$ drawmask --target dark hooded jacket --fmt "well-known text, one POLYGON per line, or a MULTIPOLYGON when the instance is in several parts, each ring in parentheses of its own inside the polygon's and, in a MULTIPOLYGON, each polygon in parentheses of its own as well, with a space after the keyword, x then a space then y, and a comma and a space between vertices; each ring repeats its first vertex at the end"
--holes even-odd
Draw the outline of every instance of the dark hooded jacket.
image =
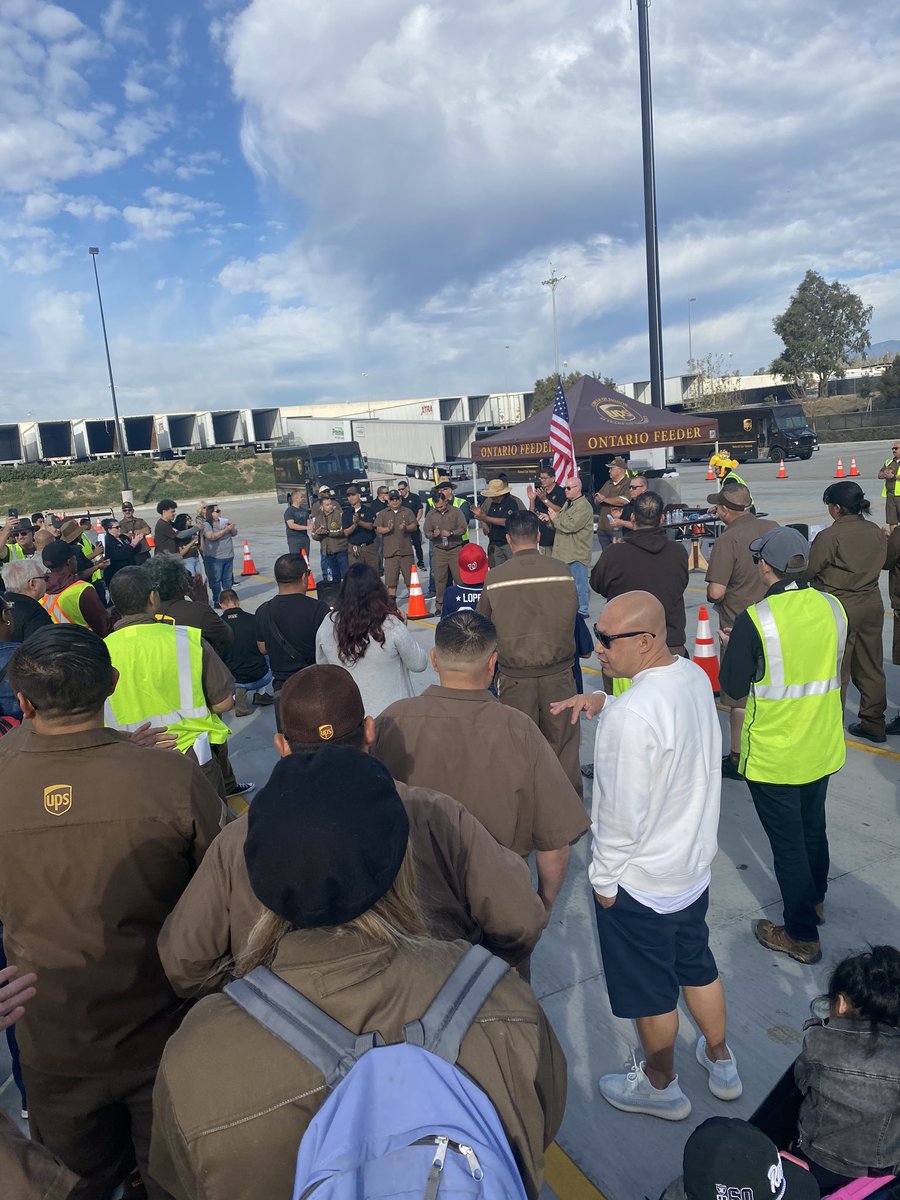
POLYGON ((610 545, 603 552, 591 572, 590 583, 592 589, 608 600, 628 592, 637 590, 649 592, 659 600, 665 610, 667 630, 667 645, 672 648, 685 647, 686 625, 684 594, 689 578, 688 556, 682 544, 669 539, 664 528, 638 529, 626 536, 623 542, 610 545))

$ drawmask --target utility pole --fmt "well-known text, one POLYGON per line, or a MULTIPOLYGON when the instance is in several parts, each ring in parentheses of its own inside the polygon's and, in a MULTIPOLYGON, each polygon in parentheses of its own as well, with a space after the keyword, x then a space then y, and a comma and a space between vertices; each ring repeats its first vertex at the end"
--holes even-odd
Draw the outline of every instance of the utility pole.
POLYGON ((561 281, 565 279, 565 276, 558 276, 552 263, 550 263, 551 271, 550 278, 542 282, 542 286, 549 287, 551 291, 554 351, 555 373, 559 378, 559 355, 557 325, 556 294, 556 289, 561 281))
POLYGON ((643 162, 645 225, 649 330, 651 405, 660 409, 664 408, 664 382, 657 222, 650 53, 648 15, 649 0, 636 0, 638 16, 643 162))
POLYGON ((122 490, 122 502, 133 502, 133 496, 130 489, 124 450, 123 430, 120 423, 110 354, 96 260, 100 249, 96 247, 89 247, 89 253, 92 259, 98 298, 112 400, 116 439, 119 456, 122 490))
POLYGON ((691 320, 692 316, 691 305, 696 302, 696 297, 690 297, 687 302, 688 324, 689 350, 689 355, 688 364, 690 370, 693 366, 692 339, 692 325, 691 320))

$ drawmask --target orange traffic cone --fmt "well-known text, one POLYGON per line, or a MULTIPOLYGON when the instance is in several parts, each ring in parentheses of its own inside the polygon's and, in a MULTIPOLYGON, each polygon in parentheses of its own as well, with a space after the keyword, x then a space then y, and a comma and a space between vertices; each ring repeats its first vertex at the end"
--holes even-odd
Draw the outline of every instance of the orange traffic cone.
POLYGON ((98 534, 103 534, 104 530, 100 519, 98 515, 95 527, 95 532, 98 534))
POLYGON ((407 614, 407 619, 415 620, 425 618, 429 616, 417 570, 415 565, 412 565, 411 572, 407 614))
POLYGON ((841 479, 845 477, 845 474, 843 466, 842 458, 840 456, 838 459, 836 472, 834 478, 837 479, 841 479))
POLYGON ((307 592, 316 590, 317 586, 316 582, 314 578, 308 556, 306 550, 301 550, 302 556, 306 564, 308 573, 307 578, 307 592))
POLYGON ((859 473, 855 457, 851 457, 851 461, 849 473, 849 477, 858 477, 859 473))
POLYGON ((711 631, 709 616, 706 606, 701 606, 699 610, 697 631, 692 661, 706 673, 710 681, 714 694, 718 695, 720 690, 718 660, 711 631))
POLYGON ((243 540, 243 562, 241 575, 244 577, 257 575, 258 573, 251 555, 247 540, 243 540))
POLYGON ((707 470, 706 481, 710 481, 714 480, 716 476, 711 463, 710 463, 707 470))
POLYGON ((788 475, 786 469, 785 460, 781 459, 779 463, 779 468, 777 476, 777 479, 787 479, 788 475))

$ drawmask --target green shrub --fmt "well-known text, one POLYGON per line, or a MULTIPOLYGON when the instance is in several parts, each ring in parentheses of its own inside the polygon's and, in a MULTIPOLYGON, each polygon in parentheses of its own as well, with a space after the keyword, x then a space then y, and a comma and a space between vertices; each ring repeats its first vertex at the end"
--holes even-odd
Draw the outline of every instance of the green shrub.
POLYGON ((196 466, 209 463, 227 463, 255 458, 256 453, 254 447, 246 447, 235 449, 203 449, 189 451, 185 458, 186 463, 190 466, 196 466))

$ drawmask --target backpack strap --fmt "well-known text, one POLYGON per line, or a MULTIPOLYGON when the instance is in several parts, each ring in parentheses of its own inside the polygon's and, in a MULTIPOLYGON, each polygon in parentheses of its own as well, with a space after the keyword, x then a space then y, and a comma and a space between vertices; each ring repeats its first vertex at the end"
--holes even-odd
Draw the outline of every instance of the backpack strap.
POLYGON ((472 946, 459 962, 421 1018, 404 1025, 404 1035, 408 1044, 422 1047, 452 1064, 456 1064, 463 1038, 495 985, 507 974, 509 967, 506 962, 494 956, 482 946, 472 946))
POLYGON ((329 1088, 334 1087, 349 1071, 366 1051, 385 1042, 378 1033, 354 1034, 325 1013, 306 997, 266 967, 257 967, 244 977, 231 981, 224 989, 225 993, 247 1013, 321 1072, 329 1088))

